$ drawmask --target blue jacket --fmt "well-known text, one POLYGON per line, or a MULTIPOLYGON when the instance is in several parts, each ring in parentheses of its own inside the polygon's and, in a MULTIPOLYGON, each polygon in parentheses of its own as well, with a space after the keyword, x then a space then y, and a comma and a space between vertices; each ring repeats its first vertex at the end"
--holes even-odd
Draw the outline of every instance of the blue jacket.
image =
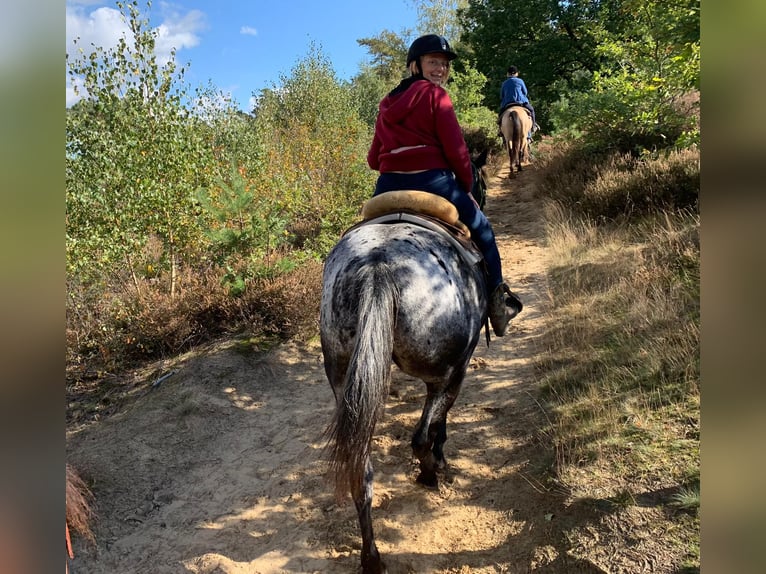
POLYGON ((506 105, 513 103, 529 103, 527 87, 524 81, 520 77, 513 76, 505 80, 501 87, 501 102, 500 107, 501 111, 506 105))

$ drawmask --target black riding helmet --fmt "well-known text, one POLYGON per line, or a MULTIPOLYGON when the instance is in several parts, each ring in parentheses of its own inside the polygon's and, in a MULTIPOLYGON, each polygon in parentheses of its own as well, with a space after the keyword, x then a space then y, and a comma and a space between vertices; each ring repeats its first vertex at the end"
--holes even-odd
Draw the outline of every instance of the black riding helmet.
POLYGON ((442 36, 434 34, 429 34, 417 38, 411 45, 408 51, 406 67, 413 61, 418 61, 419 57, 427 54, 436 53, 445 54, 450 61, 457 58, 457 54, 451 51, 448 41, 442 36))

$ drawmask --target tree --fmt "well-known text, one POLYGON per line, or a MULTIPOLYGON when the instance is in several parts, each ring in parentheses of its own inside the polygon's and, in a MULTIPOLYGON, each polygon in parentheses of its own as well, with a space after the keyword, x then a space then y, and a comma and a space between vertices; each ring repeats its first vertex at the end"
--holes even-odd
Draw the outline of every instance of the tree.
POLYGON ((593 139, 612 142, 614 146, 626 149, 664 147, 675 144, 681 137, 687 142, 696 142, 698 131, 695 117, 684 101, 699 89, 700 49, 698 0, 680 0, 670 3, 653 0, 624 0, 610 4, 610 19, 620 22, 618 26, 604 25, 596 51, 601 58, 599 68, 587 75, 585 87, 564 93, 553 107, 553 121, 558 128, 575 134, 585 132, 593 139))
POLYGON ((278 197, 283 210, 290 214, 290 226, 301 239, 304 248, 322 256, 337 239, 338 233, 356 217, 360 204, 371 194, 373 175, 365 163, 371 132, 360 117, 351 87, 340 83, 329 61, 318 46, 312 45, 309 54, 295 65, 290 76, 282 76, 279 84, 260 92, 254 112, 257 137, 269 152, 263 172, 258 174, 253 187, 256 193, 278 197))
POLYGON ((365 46, 370 56, 370 60, 364 69, 372 72, 386 84, 389 90, 395 86, 399 81, 407 75, 405 63, 409 44, 407 39, 410 34, 410 30, 405 30, 400 33, 396 33, 388 30, 384 30, 376 37, 358 39, 357 43, 361 46, 365 46))
POLYGON ((487 0, 482 2, 470 1, 468 7, 458 13, 464 31, 462 38, 474 51, 477 69, 489 78, 485 103, 496 111, 500 102, 500 87, 506 76, 507 67, 512 64, 518 67, 528 86, 538 114, 538 121, 545 122, 547 106, 559 96, 553 86, 560 80, 570 81, 578 70, 596 70, 598 58, 595 52, 596 41, 593 36, 593 26, 599 25, 593 16, 594 6, 601 4, 583 0, 562 1, 540 0, 487 0))
POLYGON ((496 114, 483 105, 483 91, 487 80, 485 76, 476 70, 469 61, 465 61, 461 67, 462 71, 456 66, 450 76, 450 81, 447 87, 451 97, 459 123, 465 128, 482 128, 489 134, 495 132, 496 114))
POLYGON ((437 34, 446 37, 451 44, 458 44, 461 32, 461 27, 457 17, 457 10, 466 8, 468 0, 411 0, 411 4, 415 6, 418 12, 418 34, 437 34))
POLYGON ((494 114, 483 105, 483 91, 487 78, 475 68, 471 46, 460 42, 461 28, 456 13, 467 6, 467 0, 439 0, 435 1, 411 0, 418 12, 418 24, 415 32, 406 30, 399 34, 386 30, 375 37, 358 40, 359 44, 367 47, 371 60, 353 80, 353 88, 356 99, 361 102, 360 113, 368 125, 373 126, 377 115, 378 103, 402 78, 408 75, 405 63, 410 42, 416 36, 435 33, 446 37, 459 57, 452 69, 450 82, 447 87, 453 101, 459 121, 466 127, 482 127, 489 130, 494 121, 494 114))
MULTIPOLYGON (((374 127, 378 112, 379 102, 392 87, 391 82, 385 80, 375 72, 375 71, 370 65, 363 65, 361 70, 352 80, 349 85, 349 89, 352 95, 352 99, 356 104, 359 116, 370 129, 374 127)), ((397 80, 393 85, 399 81, 397 80)))
POLYGON ((216 176, 220 177, 229 172, 233 164, 247 172, 252 173, 261 170, 266 152, 264 145, 257 137, 255 119, 253 115, 241 111, 229 95, 218 90, 211 82, 207 86, 197 88, 191 115, 199 120, 197 124, 201 129, 215 159, 216 176))
POLYGON ((206 181, 205 167, 211 159, 196 118, 184 109, 183 69, 177 71, 174 52, 166 64, 158 62, 155 51, 157 32, 149 29, 147 20, 142 18, 137 1, 116 4, 130 29, 130 38, 121 38, 117 46, 108 50, 98 46, 90 53, 67 54, 68 71, 84 99, 67 113, 67 269, 85 282, 108 275, 120 278, 127 272, 138 289, 135 273, 139 266, 136 260, 151 237, 158 238, 163 248, 162 259, 169 269, 169 292, 175 294, 178 264, 200 238, 200 224, 195 215, 193 192, 206 181))
MULTIPOLYGON (((626 121, 639 120, 641 115, 628 112, 636 103, 647 102, 664 108, 661 113, 650 113, 655 119, 668 116, 665 104, 697 83, 699 64, 699 0, 677 0, 669 3, 655 0, 486 0, 470 0, 467 8, 458 12, 464 31, 462 38, 474 51, 477 69, 489 78, 485 95, 487 104, 496 109, 499 104, 499 90, 508 65, 513 64, 519 68, 527 84, 541 124, 549 123, 551 106, 561 101, 578 104, 585 94, 598 90, 616 97, 590 101, 590 107, 608 106, 615 115, 627 113, 626 121)), ((557 104, 557 121, 561 127, 561 104, 557 104)), ((570 121, 574 115, 569 114, 565 121, 570 121)))

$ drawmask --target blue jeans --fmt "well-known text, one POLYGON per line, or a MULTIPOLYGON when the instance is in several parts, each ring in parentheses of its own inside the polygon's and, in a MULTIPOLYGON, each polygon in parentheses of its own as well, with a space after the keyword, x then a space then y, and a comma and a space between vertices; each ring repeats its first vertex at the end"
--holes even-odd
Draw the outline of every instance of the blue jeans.
POLYGON ((493 230, 488 220, 482 211, 478 209, 467 193, 461 189, 454 175, 450 170, 440 169, 433 169, 422 172, 409 174, 395 173, 380 173, 373 196, 389 191, 407 189, 431 192, 448 200, 457 208, 459 219, 471 230, 471 238, 483 254, 486 263, 488 275, 488 294, 492 293, 496 287, 502 283, 502 271, 500 257, 497 247, 493 230))

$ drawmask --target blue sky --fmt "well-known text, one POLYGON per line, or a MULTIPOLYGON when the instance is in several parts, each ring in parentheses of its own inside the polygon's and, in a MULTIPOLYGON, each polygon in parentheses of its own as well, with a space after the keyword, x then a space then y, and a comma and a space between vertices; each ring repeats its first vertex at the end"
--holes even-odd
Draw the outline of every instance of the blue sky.
MULTIPOLYGON (((150 25, 160 33, 157 43, 158 56, 163 57, 174 45, 178 64, 190 64, 185 77, 190 86, 206 85, 209 79, 219 89, 231 95, 241 109, 249 111, 252 94, 280 82, 280 75, 288 76, 296 63, 308 55, 312 41, 329 60, 339 79, 350 79, 367 58, 368 52, 356 43, 357 39, 375 36, 385 29, 399 33, 417 28, 417 11, 411 0, 230 0, 178 0, 167 2, 154 0, 149 17, 150 25)), ((114 1, 88 0, 66 0, 66 26, 67 52, 71 52, 71 40, 80 36, 80 46, 88 46, 92 43, 106 47, 113 46, 125 29, 114 1)), ((67 80, 67 106, 77 101, 67 80)), ((147 4, 142 0, 138 6, 145 12, 147 4)))

